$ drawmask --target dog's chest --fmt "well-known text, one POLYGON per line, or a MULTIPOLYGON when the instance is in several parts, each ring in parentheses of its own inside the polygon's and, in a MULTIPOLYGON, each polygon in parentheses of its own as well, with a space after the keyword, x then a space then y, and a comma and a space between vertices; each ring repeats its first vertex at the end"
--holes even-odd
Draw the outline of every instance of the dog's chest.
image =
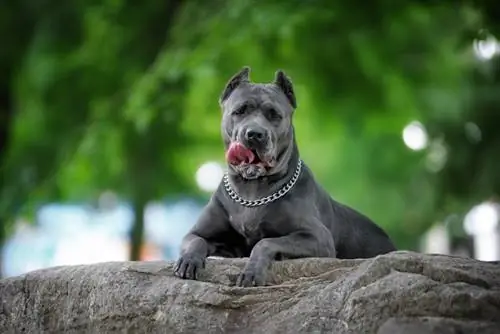
POLYGON ((271 218, 267 210, 260 208, 241 208, 241 209, 231 214, 229 218, 232 226, 238 233, 245 237, 249 243, 254 243, 263 238, 269 237, 273 237, 275 233, 274 229, 272 228, 273 224, 268 220, 271 218))

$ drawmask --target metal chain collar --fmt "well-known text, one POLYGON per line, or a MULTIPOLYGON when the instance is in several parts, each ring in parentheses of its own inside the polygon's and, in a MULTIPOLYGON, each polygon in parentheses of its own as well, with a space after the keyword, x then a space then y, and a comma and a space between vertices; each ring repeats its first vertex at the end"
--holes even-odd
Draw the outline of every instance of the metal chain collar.
POLYGON ((277 191, 271 195, 255 200, 247 200, 238 195, 233 189, 230 184, 229 177, 226 171, 223 180, 225 189, 231 198, 236 202, 244 206, 251 207, 255 207, 265 205, 275 201, 282 197, 290 191, 297 181, 300 175, 302 167, 302 161, 299 159, 296 169, 290 181, 277 191))

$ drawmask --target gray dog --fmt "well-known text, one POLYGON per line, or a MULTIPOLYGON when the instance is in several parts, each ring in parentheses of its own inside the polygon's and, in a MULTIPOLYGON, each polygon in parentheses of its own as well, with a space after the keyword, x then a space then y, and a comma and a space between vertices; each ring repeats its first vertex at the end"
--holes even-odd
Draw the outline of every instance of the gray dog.
POLYGON ((196 279, 198 270, 204 268, 206 256, 249 257, 246 267, 237 279, 237 286, 257 286, 265 284, 267 271, 273 260, 312 257, 367 258, 394 251, 395 247, 385 232, 369 219, 355 210, 333 200, 315 180, 310 170, 301 160, 295 138, 292 116, 296 107, 296 99, 291 81, 283 71, 278 71, 273 82, 269 84, 251 83, 249 77, 250 67, 245 67, 232 77, 225 88, 219 100, 223 113, 221 127, 228 165, 228 172, 204 209, 198 221, 183 239, 180 259, 176 263, 175 274, 181 278, 196 279))

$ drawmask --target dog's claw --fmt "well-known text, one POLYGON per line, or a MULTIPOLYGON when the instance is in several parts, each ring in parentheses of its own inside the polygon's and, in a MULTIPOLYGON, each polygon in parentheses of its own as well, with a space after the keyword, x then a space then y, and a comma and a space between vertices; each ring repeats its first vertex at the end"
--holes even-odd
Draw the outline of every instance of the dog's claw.
POLYGON ((243 287, 250 287, 263 286, 265 283, 265 272, 256 268, 245 268, 245 270, 239 275, 237 280, 236 282, 236 286, 243 287))
POLYGON ((205 261, 197 256, 195 255, 186 254, 180 257, 175 266, 174 271, 174 275, 184 279, 191 279, 196 280, 199 269, 205 267, 205 261))

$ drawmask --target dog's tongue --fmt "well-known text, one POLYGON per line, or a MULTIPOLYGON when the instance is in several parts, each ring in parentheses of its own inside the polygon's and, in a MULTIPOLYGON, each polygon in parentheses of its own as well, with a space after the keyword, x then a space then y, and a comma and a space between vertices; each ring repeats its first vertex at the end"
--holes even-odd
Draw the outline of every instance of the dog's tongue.
POLYGON ((255 154, 251 150, 247 148, 242 144, 238 142, 234 142, 230 144, 229 148, 226 153, 226 159, 230 164, 238 165, 243 162, 248 163, 252 163, 256 159, 255 154))

